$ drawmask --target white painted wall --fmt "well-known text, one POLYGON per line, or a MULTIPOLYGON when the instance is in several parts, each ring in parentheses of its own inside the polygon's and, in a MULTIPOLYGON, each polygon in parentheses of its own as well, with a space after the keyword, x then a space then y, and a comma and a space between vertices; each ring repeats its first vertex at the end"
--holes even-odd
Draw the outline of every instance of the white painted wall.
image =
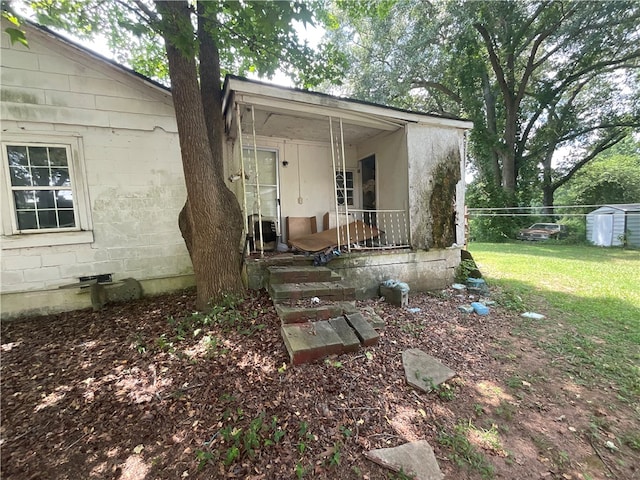
MULTIPOLYGON (((408 161, 405 129, 400 129, 394 132, 386 132, 375 137, 358 146, 357 151, 358 159, 361 160, 371 155, 376 155, 377 208, 381 210, 393 210, 397 209, 406 210, 408 205, 408 161)), ((358 197, 362 195, 360 187, 358 197)))
MULTIPOLYGON (((330 144, 326 143, 299 141, 280 138, 256 136, 256 147, 276 150, 278 154, 278 169, 281 205, 281 231, 286 239, 285 220, 287 216, 298 217, 316 217, 318 231, 322 230, 322 222, 324 214, 335 210, 333 186, 333 167, 330 144), (286 160, 287 166, 282 165, 286 160)), ((227 176, 240 171, 240 142, 236 141, 231 145, 227 143, 227 158, 232 160, 227 167, 227 176)), ((358 158, 356 148, 350 145, 345 145, 346 166, 355 172, 358 166, 358 158)), ((236 193, 242 207, 242 181, 231 182, 227 180, 229 187, 236 193)), ((244 137, 243 148, 253 147, 253 139, 250 137, 244 137)), ((356 186, 356 193, 360 191, 359 183, 356 186)), ((354 178, 359 182, 357 173, 354 178)), ((360 202, 357 194, 355 201, 360 202)))
POLYGON ((9 44, 8 35, 1 35, 2 141, 24 141, 37 142, 45 138, 77 142, 74 161, 79 161, 88 209, 90 232, 40 233, 28 235, 12 235, 7 207, 8 193, 6 178, 1 178, 2 212, 2 316, 15 314, 22 310, 60 310, 89 305, 87 297, 59 300, 60 295, 77 295, 75 290, 58 290, 57 286, 77 282, 79 276, 113 273, 115 279, 133 277, 139 280, 164 279, 192 274, 191 264, 177 225, 177 217, 186 197, 176 125, 169 93, 115 67, 94 58, 36 29, 28 28, 29 48, 9 44), (47 291, 46 295, 16 295, 20 292, 40 292, 47 291))

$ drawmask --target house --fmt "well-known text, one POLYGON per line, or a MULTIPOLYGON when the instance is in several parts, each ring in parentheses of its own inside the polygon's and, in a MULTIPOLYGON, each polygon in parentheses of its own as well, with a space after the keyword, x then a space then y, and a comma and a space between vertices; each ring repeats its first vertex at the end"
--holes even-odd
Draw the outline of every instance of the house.
MULTIPOLYGON (((92 282, 117 282, 130 277, 140 281, 145 293, 152 294, 193 286, 192 266, 176 220, 186 196, 174 113, 169 89, 77 45, 44 28, 26 24, 29 47, 10 43, 7 35, 2 35, 2 166, 0 170, 2 275, 1 310, 3 318, 31 313, 48 313, 91 306, 89 291, 79 286, 92 282)), ((344 252, 330 264, 345 280, 355 282, 359 296, 374 296, 381 280, 394 277, 408 282, 414 290, 441 288, 452 281, 464 239, 464 189, 465 133, 473 124, 459 119, 420 114, 332 96, 276 86, 229 76, 224 85, 224 112, 226 124, 225 176, 245 215, 248 286, 264 287, 264 259, 295 244, 315 254, 317 244, 344 252)))
POLYGON ((126 278, 139 279, 144 291, 151 294, 193 285, 192 265, 177 224, 177 217, 186 197, 176 124, 170 90, 70 42, 46 29, 24 24, 29 46, 10 44, 8 35, 1 33, 1 119, 2 164, 0 168, 1 242, 1 312, 3 318, 30 313, 54 312, 91 306, 89 289, 58 288, 90 278, 116 282, 126 278))
POLYGON ((586 224, 587 240, 595 245, 608 247, 615 246, 640 247, 640 204, 616 204, 602 206, 587 214, 586 219, 586 224))

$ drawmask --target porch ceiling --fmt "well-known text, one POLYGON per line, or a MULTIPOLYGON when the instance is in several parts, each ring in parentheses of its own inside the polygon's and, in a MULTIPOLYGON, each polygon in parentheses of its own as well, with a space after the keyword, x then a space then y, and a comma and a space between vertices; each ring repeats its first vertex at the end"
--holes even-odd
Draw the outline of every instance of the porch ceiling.
MULTIPOLYGON (((331 137, 329 121, 329 117, 320 117, 298 112, 269 111, 260 109, 255 109, 255 121, 256 135, 317 142, 329 142, 331 137)), ((358 144, 387 130, 365 125, 359 125, 343 120, 343 128, 344 140, 346 144, 358 144)), ((244 134, 252 135, 252 118, 250 110, 242 118, 242 130, 244 134)), ((334 138, 339 139, 340 124, 338 119, 334 117, 333 122, 334 138)))
MULTIPOLYGON (((381 133, 393 131, 403 127, 404 123, 376 117, 368 114, 341 111, 329 108, 298 104, 289 103, 258 98, 245 98, 246 103, 240 105, 241 124, 243 136, 252 136, 254 125, 256 135, 261 136, 274 137, 315 142, 329 142, 331 138, 329 117, 333 119, 333 127, 334 139, 339 141, 340 123, 340 117, 343 121, 344 144, 358 144, 381 133), (252 115, 252 105, 254 110, 254 115, 252 115), (255 115, 255 125, 253 120, 255 115)), ((233 136, 237 135, 237 126, 228 132, 233 136)), ((237 122, 235 111, 233 123, 237 122)))

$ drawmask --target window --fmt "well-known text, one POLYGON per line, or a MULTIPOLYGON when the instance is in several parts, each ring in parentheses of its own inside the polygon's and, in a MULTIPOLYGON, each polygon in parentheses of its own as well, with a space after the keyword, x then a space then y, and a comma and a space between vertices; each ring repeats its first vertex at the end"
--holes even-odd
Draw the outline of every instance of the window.
POLYGON ((349 206, 354 206, 354 175, 352 171, 347 171, 343 172, 337 171, 336 176, 337 197, 338 205, 345 205, 345 195, 347 200, 346 204, 349 206))
POLYGON ((59 134, 55 132, 4 133, 0 151, 2 158, 0 188, 0 225, 2 236, 2 249, 58 245, 93 242, 93 237, 87 185, 84 173, 84 162, 81 136, 74 134, 59 134))
POLYGON ((77 227, 74 208, 70 154, 68 146, 45 146, 5 144, 6 156, 8 163, 11 193, 15 214, 15 229, 20 232, 28 232, 49 230, 73 229, 77 227))

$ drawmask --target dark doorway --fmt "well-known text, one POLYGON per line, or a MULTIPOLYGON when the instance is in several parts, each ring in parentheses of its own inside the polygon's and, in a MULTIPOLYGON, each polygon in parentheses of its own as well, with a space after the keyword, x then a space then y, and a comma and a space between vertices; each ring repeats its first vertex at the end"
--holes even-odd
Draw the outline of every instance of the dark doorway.
MULTIPOLYGON (((377 189, 376 180, 376 168, 375 155, 372 155, 360 161, 362 193, 362 210, 376 210, 376 193, 377 189)), ((375 213, 364 212, 364 222, 371 225, 376 223, 375 213)))

